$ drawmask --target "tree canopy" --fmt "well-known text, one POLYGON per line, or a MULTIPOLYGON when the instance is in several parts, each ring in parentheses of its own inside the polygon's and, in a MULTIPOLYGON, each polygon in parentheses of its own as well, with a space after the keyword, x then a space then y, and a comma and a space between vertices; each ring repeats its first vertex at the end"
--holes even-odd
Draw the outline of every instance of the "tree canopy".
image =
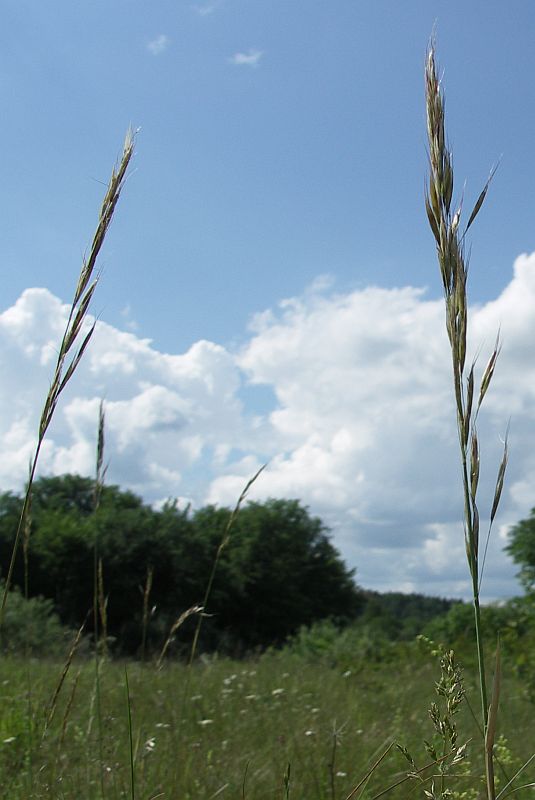
POLYGON ((513 527, 509 533, 509 542, 505 549, 512 557, 515 563, 521 566, 518 576, 527 593, 535 592, 535 508, 532 509, 528 518, 520 521, 513 527))
MULTIPOLYGON (((173 622, 187 609, 202 602, 213 563, 229 519, 230 510, 209 506, 193 511, 170 502, 158 510, 146 505, 137 495, 114 486, 104 486, 98 509, 94 510, 94 480, 74 475, 38 479, 33 488, 31 531, 28 554, 30 596, 42 596, 51 600, 63 623, 79 625, 92 607, 95 548, 103 566, 104 591, 107 596, 108 632, 121 652, 136 652, 140 646, 143 593, 149 571, 154 571, 149 603, 152 610, 148 634, 149 645, 158 648, 173 622)), ((202 647, 206 649, 222 648, 233 652, 280 643, 302 626, 324 618, 353 619, 361 609, 364 601, 349 570, 329 538, 328 528, 296 500, 269 500, 263 503, 249 503, 237 514, 227 546, 222 550, 203 625, 202 647)), ((7 572, 17 520, 22 504, 22 498, 9 492, 0 495, 0 563, 3 575, 7 572)), ((14 574, 14 585, 24 586, 23 556, 19 553, 14 574)), ((193 619, 178 633, 184 642, 190 641, 193 619)))

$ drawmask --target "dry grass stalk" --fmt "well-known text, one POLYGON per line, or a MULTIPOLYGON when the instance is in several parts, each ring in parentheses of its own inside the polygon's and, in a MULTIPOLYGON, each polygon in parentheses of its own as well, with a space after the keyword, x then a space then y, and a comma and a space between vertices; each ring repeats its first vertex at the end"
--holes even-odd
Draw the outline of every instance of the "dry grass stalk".
MULTIPOLYGON (((233 510, 230 515, 217 550, 203 600, 201 605, 203 609, 207 608, 212 588, 220 558, 225 548, 229 543, 233 525, 241 507, 246 498, 250 488, 256 481, 265 468, 265 463, 247 482, 239 497, 233 510)), ((190 667, 193 662, 196 652, 202 624, 203 615, 200 615, 198 620, 192 644, 189 661, 190 667)))
POLYGON ((126 178, 127 170, 134 150, 134 135, 130 130, 126 137, 120 162, 113 170, 101 208, 97 227, 92 243, 88 258, 84 258, 59 351, 51 385, 44 404, 39 424, 37 444, 32 458, 29 481, 15 537, 0 610, 0 627, 2 626, 7 598, 11 585, 14 567, 21 537, 29 509, 32 486, 42 445, 60 396, 76 370, 93 334, 96 322, 90 324, 89 329, 82 336, 82 331, 86 326, 88 309, 98 281, 99 275, 94 276, 96 262, 110 224, 126 178))
POLYGON ((103 565, 102 558, 99 558, 97 574, 98 606, 100 623, 100 632, 101 630, 100 640, 97 644, 97 648, 100 647, 103 658, 107 656, 107 644, 108 640, 107 627, 107 611, 108 599, 105 595, 104 590, 103 565))
POLYGON ((391 742, 376 760, 364 776, 359 782, 351 791, 344 800, 352 800, 360 790, 365 788, 370 778, 390 752, 394 746, 394 742, 391 742))
POLYGON ((99 553, 99 535, 97 515, 104 486, 104 480, 107 469, 104 465, 105 435, 105 415, 104 404, 102 400, 99 405, 97 436, 96 464, 93 503, 94 544, 93 549, 93 624, 96 710, 99 734, 98 743, 100 772, 100 795, 104 798, 103 728, 102 721, 100 687, 100 656, 107 657, 107 600, 104 593, 103 565, 99 553))
POLYGON ((78 630, 62 670, 59 680, 49 704, 45 722, 45 727, 43 733, 43 739, 46 734, 55 714, 58 698, 66 678, 81 640, 82 636, 87 620, 87 615, 86 618, 78 630))
MULTIPOLYGON (((477 404, 473 409, 474 387, 474 363, 465 377, 468 309, 467 294, 467 267, 464 251, 464 237, 480 210, 485 199, 494 170, 491 174, 476 202, 463 232, 459 229, 462 203, 453 211, 452 204, 454 181, 451 155, 446 145, 445 128, 444 99, 437 73, 434 50, 432 44, 427 55, 425 74, 426 102, 430 168, 429 188, 425 198, 426 211, 435 240, 446 305, 446 326, 451 349, 456 407, 463 480, 466 553, 471 576, 476 632, 483 728, 485 738, 489 723, 489 717, 479 598, 483 560, 480 560, 479 535, 480 522, 477 499, 480 465, 480 455, 476 424, 479 411, 493 376, 500 349, 498 338, 481 379, 477 404)), ((507 444, 506 442, 495 488, 487 544, 500 499, 507 462, 507 444)), ((485 758, 487 765, 487 792, 489 800, 494 800, 495 794, 492 764, 493 754, 485 747, 485 758)))
POLYGON ((81 669, 78 669, 73 681, 70 694, 66 704, 65 711, 63 716, 61 734, 59 742, 59 746, 60 750, 63 745, 65 738, 69 716, 72 708, 79 680, 81 673, 81 669))
POLYGON ((160 669, 168 649, 176 632, 188 618, 194 614, 202 614, 204 606, 194 605, 181 614, 173 624, 157 661, 157 669, 160 669))
POLYGON ((105 410, 103 400, 101 400, 99 406, 97 441, 96 468, 93 507, 95 512, 99 509, 100 503, 106 473, 108 467, 104 463, 105 435, 105 410))
POLYGON ((142 632, 141 655, 142 661, 144 661, 146 656, 146 649, 147 633, 149 617, 149 603, 153 580, 154 569, 151 565, 147 570, 145 585, 143 589, 143 600, 142 623, 142 632))
MULTIPOLYGON (((23 551, 24 573, 24 595, 27 600, 29 597, 29 546, 32 522, 32 513, 31 504, 32 498, 31 491, 30 489, 28 500, 26 513, 23 524, 23 551)), ((31 477, 31 462, 29 465, 29 476, 28 480, 30 483, 31 477)))

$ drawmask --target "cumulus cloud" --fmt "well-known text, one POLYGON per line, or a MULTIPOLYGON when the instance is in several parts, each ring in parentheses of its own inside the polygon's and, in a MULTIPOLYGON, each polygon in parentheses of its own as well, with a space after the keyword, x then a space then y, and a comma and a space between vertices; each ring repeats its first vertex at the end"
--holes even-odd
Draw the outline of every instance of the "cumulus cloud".
POLYGON ((257 67, 263 55, 263 51, 251 48, 246 52, 237 52, 229 58, 230 63, 237 66, 242 66, 257 67))
MULTIPOLYGON (((250 497, 297 497, 331 526, 335 542, 363 585, 382 590, 422 591, 449 596, 469 595, 462 529, 462 508, 449 357, 442 300, 429 300, 423 290, 411 287, 392 289, 369 288, 337 295, 326 281, 318 281, 309 291, 255 317, 243 349, 234 353, 213 342, 198 341, 184 354, 159 353, 148 340, 98 321, 94 339, 58 410, 42 454, 41 471, 92 474, 99 400, 106 398, 109 479, 141 494, 152 503, 173 495, 201 504, 210 502, 233 506, 247 479, 267 460, 268 464, 250 497), (254 404, 255 389, 267 388, 272 401, 260 411, 254 404)), ((501 511, 489 546, 484 587, 487 598, 515 594, 514 568, 501 551, 510 525, 528 513, 535 498, 535 362, 531 349, 535 327, 535 255, 518 257, 510 283, 496 300, 471 309, 471 353, 480 353, 476 369, 480 376, 500 327, 504 347, 479 425, 482 455, 480 510, 483 520, 491 504, 504 431, 511 415, 510 468, 501 511)), ((3 377, 0 393, 0 487, 19 490, 24 481, 38 423, 39 405, 46 392, 68 308, 45 289, 30 289, 0 315, 0 361, 3 377)))
POLYGON ((169 47, 170 41, 168 37, 164 34, 160 34, 160 35, 151 40, 147 43, 147 49, 152 55, 157 56, 161 54, 169 47))

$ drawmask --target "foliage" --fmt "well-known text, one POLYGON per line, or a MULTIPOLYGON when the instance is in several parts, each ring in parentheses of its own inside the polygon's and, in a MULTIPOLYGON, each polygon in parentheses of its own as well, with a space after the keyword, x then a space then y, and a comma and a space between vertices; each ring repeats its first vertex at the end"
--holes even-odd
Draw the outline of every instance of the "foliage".
POLYGON ((365 598, 366 604, 360 621, 379 631, 385 636, 392 640, 408 640, 412 639, 422 632, 429 621, 448 612, 459 601, 427 596, 416 593, 406 594, 399 592, 380 593, 372 591, 365 591, 365 598))
MULTIPOLYGON (((48 657, 62 655, 73 633, 61 624, 59 618, 54 611, 52 602, 41 597, 24 598, 18 589, 10 591, 2 629, 1 642, 1 650, 3 655, 25 654, 38 657, 48 657)), ((0 591, 3 591, 3 582, 0 582, 0 591)))
MULTIPOLYGON (((144 588, 149 570, 153 570, 147 644, 155 650, 179 615, 202 600, 213 561, 229 518, 229 510, 210 506, 194 511, 179 509, 176 503, 169 502, 160 510, 154 510, 133 493, 111 486, 103 487, 98 510, 93 512, 94 481, 75 475, 41 478, 34 483, 32 506, 32 531, 29 550, 30 594, 50 598, 64 623, 79 626, 90 609, 93 590, 93 554, 96 540, 103 565, 104 591, 107 596, 108 631, 123 652, 135 653, 141 643, 144 588)), ((295 500, 269 500, 264 503, 250 503, 238 515, 228 544, 221 554, 200 643, 204 649, 243 650, 281 642, 300 627, 326 617, 351 620, 362 607, 362 598, 353 581, 353 572, 347 569, 331 542, 327 528, 295 500)), ((14 526, 23 500, 10 493, 0 495, 0 562, 4 570, 9 562, 14 526)), ((179 631, 178 642, 191 642, 192 619, 179 631)), ((16 585, 23 586, 23 564, 19 558, 12 576, 16 585)))
POLYGON ((354 673, 401 658, 403 653, 402 647, 390 639, 379 629, 359 621, 343 628, 329 620, 324 620, 307 627, 303 627, 288 640, 285 649, 296 656, 312 663, 321 663, 338 669, 344 672, 354 673))
POLYGON ((526 519, 519 521, 509 532, 509 542, 505 549, 512 557, 515 563, 521 566, 518 576, 527 593, 535 593, 535 507, 526 519))
MULTIPOLYGON (((425 721, 438 669, 425 656, 401 662, 363 664, 361 672, 352 672, 282 650, 236 662, 222 657, 204 658, 189 671, 181 663, 170 663, 158 672, 150 665, 128 664, 128 678, 130 687, 137 797, 149 799, 164 793, 165 797, 192 800, 212 797, 225 785, 220 797, 283 798, 283 777, 291 763, 290 799, 330 800, 333 730, 338 734, 334 772, 335 800, 345 799, 391 740, 401 741, 411 753, 422 754, 422 737, 432 724, 425 721)), ((31 766, 23 756, 31 748, 27 728, 27 688, 24 661, 5 658, 1 665, 0 698, 3 711, 0 726, 0 779, 4 795, 11 800, 30 800, 47 797, 100 799, 99 737, 92 701, 95 689, 94 666, 89 662, 77 662, 67 677, 57 703, 57 710, 44 740, 39 712, 35 714, 33 787, 30 783, 31 766)), ((130 773, 128 724, 125 709, 124 665, 104 661, 101 673, 101 694, 106 723, 103 727, 104 787, 106 800, 129 797, 130 773)), ((506 669, 504 673, 502 728, 507 731, 508 746, 521 760, 530 756, 533 707, 522 694, 520 681, 506 669)), ((58 664, 39 662, 32 665, 32 692, 36 710, 48 706, 61 670, 58 664)), ((370 798, 403 774, 407 766, 402 755, 392 750, 361 796, 370 798)), ((460 740, 478 735, 475 722, 464 703, 455 718, 460 740)), ((424 796, 406 783, 385 796, 397 800, 424 796)), ((470 773, 479 775, 483 761, 478 749, 469 744, 470 773)), ((455 781, 460 793, 476 787, 481 798, 481 784, 468 776, 455 781)), ((464 682, 473 683, 474 673, 467 673, 464 682)), ((514 775, 516 764, 507 770, 514 775)))

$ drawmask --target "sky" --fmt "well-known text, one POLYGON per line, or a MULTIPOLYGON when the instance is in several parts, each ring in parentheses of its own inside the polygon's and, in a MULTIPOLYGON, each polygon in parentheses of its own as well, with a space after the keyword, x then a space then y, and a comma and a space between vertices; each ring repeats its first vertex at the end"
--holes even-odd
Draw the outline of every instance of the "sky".
POLYGON ((130 173, 99 263, 101 276, 91 310, 99 322, 90 347, 58 408, 39 462, 41 474, 93 473, 98 404, 105 399, 108 479, 157 505, 172 496, 184 503, 233 506, 247 480, 267 462, 249 498, 297 497, 329 526, 336 545, 364 588, 468 597, 469 585, 463 542, 460 473, 441 282, 423 204, 427 165, 422 71, 432 30, 442 75, 458 199, 473 205, 493 166, 499 165, 486 202, 470 233, 470 351, 481 374, 499 329, 503 349, 478 427, 482 452, 480 515, 487 521, 505 433, 509 424, 510 463, 500 511, 490 541, 482 592, 488 601, 520 593, 515 567, 503 551, 510 528, 535 506, 535 224, 534 7, 530 0, 486 1, 228 0, 112 0, 86 2, 3 0, 0 34, 0 88, 4 113, 0 130, 1 174, 0 431, 0 490, 21 491, 81 261, 90 243, 105 186, 129 125, 138 131, 130 173))

